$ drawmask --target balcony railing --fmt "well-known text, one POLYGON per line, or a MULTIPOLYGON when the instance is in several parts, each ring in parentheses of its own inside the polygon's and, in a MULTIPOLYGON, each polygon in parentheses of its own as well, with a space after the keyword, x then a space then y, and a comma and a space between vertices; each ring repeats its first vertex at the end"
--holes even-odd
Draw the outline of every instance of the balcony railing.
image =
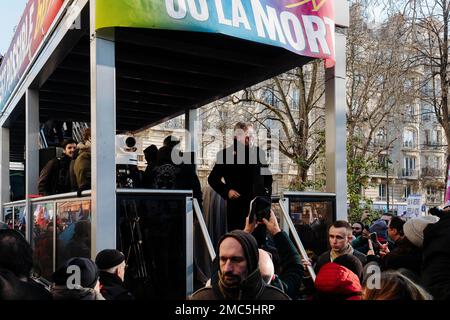
POLYGON ((412 149, 416 148, 416 143, 413 141, 404 141, 403 143, 403 147, 406 148, 412 149))
POLYGON ((440 142, 425 142, 422 147, 422 149, 433 150, 442 150, 443 152, 444 145, 440 142))
POLYGON ((437 203, 441 204, 443 202, 442 195, 427 195, 426 198, 426 202, 429 203, 437 203))
POLYGON ((416 169, 408 168, 403 168, 401 173, 402 175, 402 177, 406 177, 417 178, 417 171, 416 169))
POLYGON ((436 168, 427 167, 423 167, 421 170, 421 173, 422 177, 444 177, 444 170, 436 168))
MULTIPOLYGON (((386 177, 386 169, 384 168, 379 168, 377 169, 373 169, 368 173, 371 175, 375 176, 379 176, 386 177)), ((389 176, 394 176, 395 174, 395 169, 392 167, 391 166, 388 170, 389 172, 389 176)))

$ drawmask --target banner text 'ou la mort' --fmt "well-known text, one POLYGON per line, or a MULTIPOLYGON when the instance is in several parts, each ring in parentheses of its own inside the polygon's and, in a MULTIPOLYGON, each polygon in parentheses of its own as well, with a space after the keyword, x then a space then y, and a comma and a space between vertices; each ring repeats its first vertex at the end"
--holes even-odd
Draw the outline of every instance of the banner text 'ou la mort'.
POLYGON ((183 0, 136 1, 132 0, 97 0, 97 29, 112 27, 130 27, 177 30, 218 33, 283 48, 304 56, 334 60, 334 0, 183 0))

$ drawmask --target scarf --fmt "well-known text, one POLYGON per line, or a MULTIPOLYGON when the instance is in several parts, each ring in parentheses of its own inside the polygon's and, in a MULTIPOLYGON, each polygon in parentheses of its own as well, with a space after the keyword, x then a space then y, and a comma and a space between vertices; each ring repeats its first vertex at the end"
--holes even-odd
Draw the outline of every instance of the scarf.
POLYGON ((223 296, 225 300, 237 300, 239 299, 240 285, 230 286, 226 285, 223 281, 222 273, 220 271, 219 273, 218 281, 219 279, 218 287, 222 296, 223 296))
POLYGON ((333 262, 337 257, 348 254, 348 255, 352 255, 354 251, 354 250, 350 244, 348 244, 348 246, 341 251, 340 252, 336 252, 332 250, 330 250, 330 261, 333 262))

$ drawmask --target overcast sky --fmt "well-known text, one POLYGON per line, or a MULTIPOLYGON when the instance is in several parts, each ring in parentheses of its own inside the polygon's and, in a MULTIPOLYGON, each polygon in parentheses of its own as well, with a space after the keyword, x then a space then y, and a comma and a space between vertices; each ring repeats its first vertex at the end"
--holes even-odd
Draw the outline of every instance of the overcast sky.
POLYGON ((14 27, 18 25, 22 14, 28 1, 29 0, 0 0, 0 54, 4 55, 9 47, 11 41, 14 34, 14 27))

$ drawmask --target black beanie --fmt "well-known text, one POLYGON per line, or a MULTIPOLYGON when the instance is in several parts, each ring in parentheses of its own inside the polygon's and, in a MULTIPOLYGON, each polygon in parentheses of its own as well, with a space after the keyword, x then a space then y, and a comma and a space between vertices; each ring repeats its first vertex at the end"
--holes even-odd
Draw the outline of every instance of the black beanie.
POLYGON ((241 230, 235 230, 226 234, 219 240, 218 245, 219 249, 222 241, 227 238, 231 237, 237 240, 242 246, 247 263, 248 274, 250 274, 258 268, 259 254, 258 249, 258 245, 256 239, 250 234, 241 230))
POLYGON ((74 274, 69 272, 69 266, 78 266, 81 272, 80 277, 80 286, 84 288, 94 288, 97 282, 99 276, 98 269, 95 263, 91 260, 87 258, 76 257, 68 260, 59 268, 53 273, 52 278, 53 282, 57 285, 66 286, 68 278, 74 274))
POLYGON ((357 275, 360 280, 362 279, 363 273, 363 266, 361 262, 358 258, 353 255, 346 254, 338 257, 333 260, 334 263, 341 265, 345 267, 350 270, 357 275))
POLYGON ((96 257, 95 262, 99 269, 102 270, 109 269, 119 265, 120 264, 124 261, 125 261, 125 257, 121 251, 114 249, 106 249, 99 252, 96 257))

